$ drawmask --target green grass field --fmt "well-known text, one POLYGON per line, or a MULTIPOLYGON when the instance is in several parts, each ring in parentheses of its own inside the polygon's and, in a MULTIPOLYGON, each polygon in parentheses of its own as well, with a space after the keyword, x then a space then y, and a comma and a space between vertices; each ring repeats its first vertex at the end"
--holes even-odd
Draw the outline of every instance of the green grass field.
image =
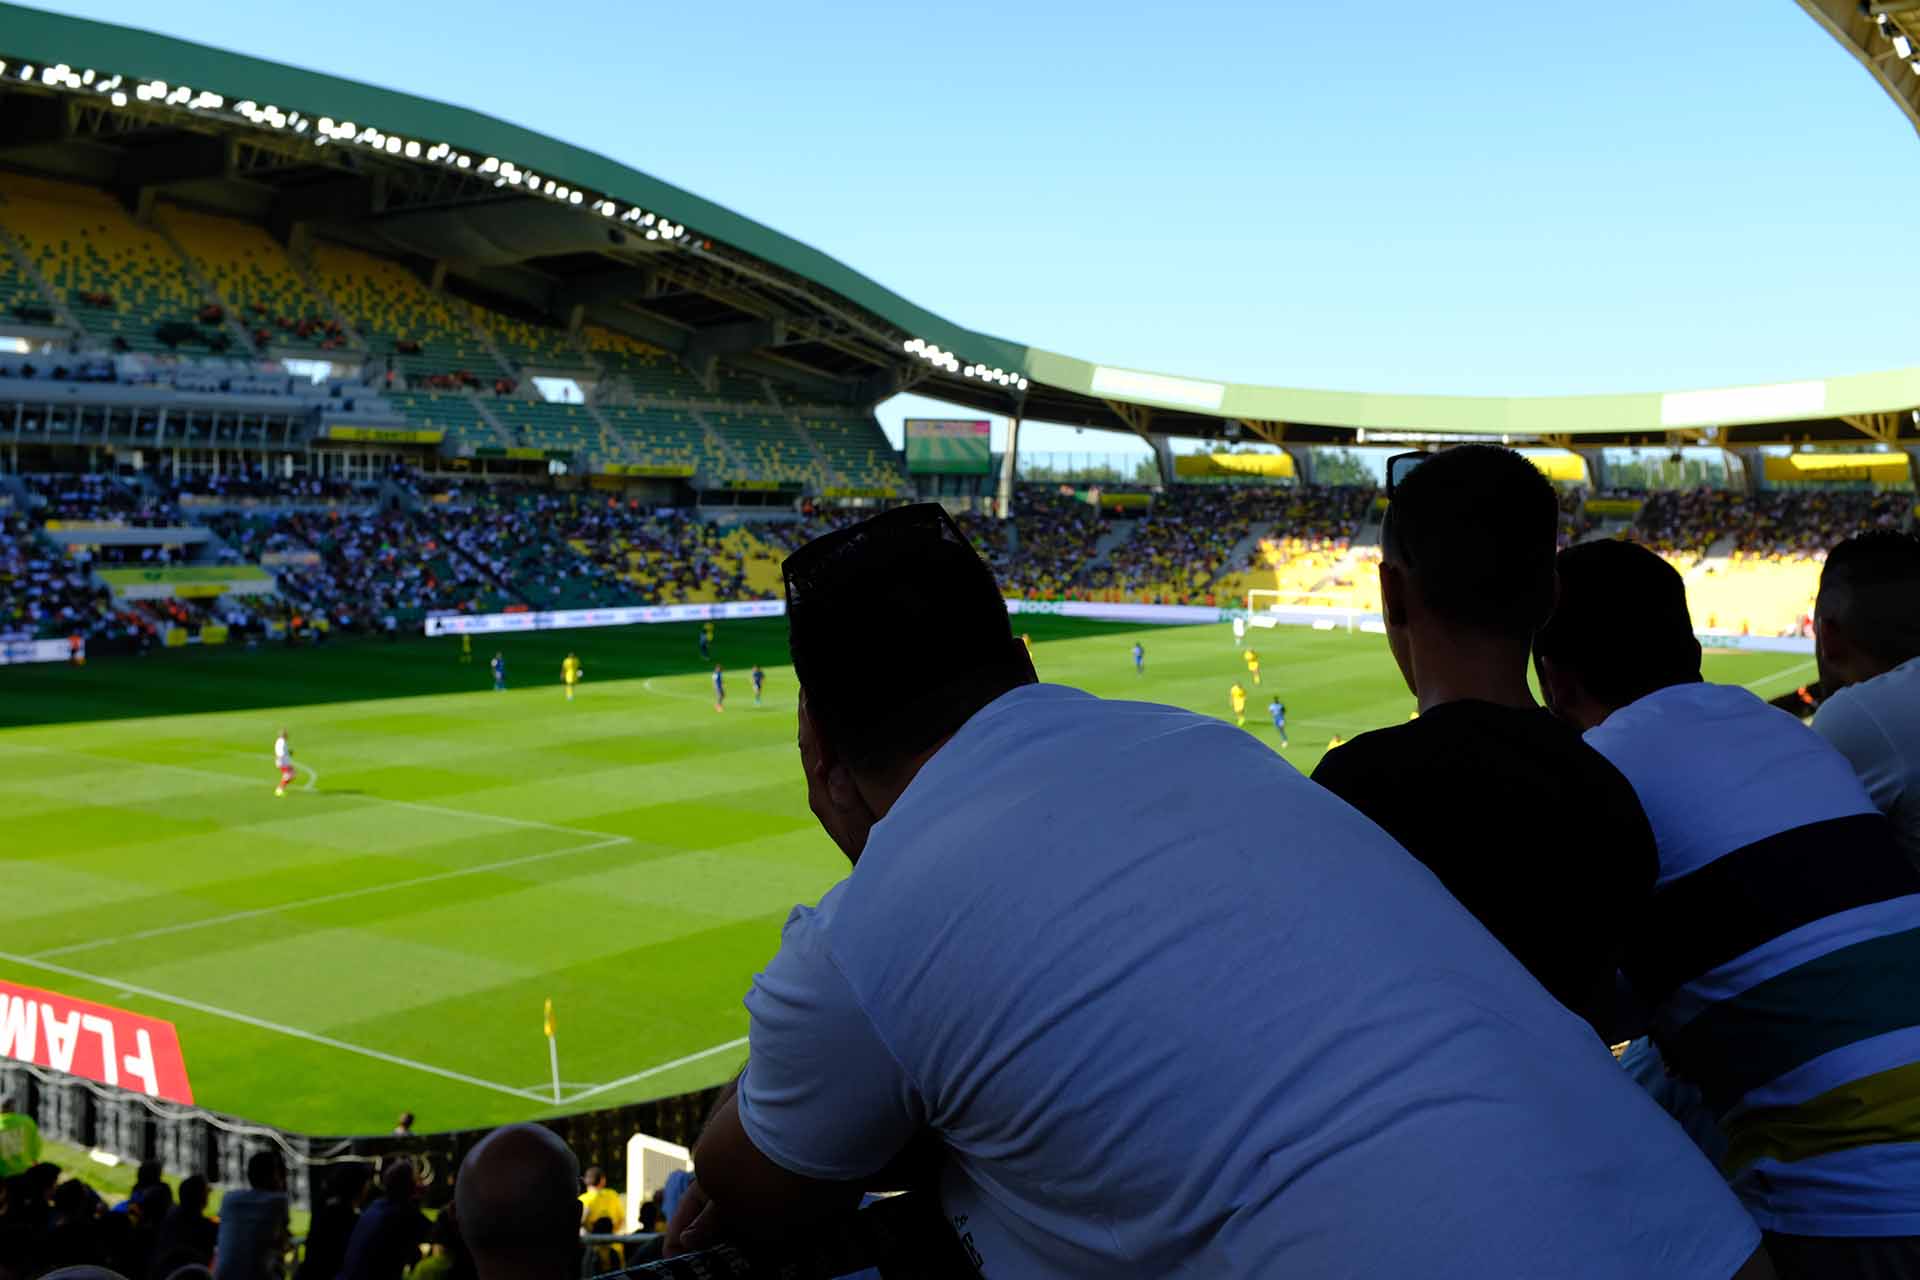
MULTIPOLYGON (((0 894, 0 976, 173 1020, 200 1104, 306 1133, 384 1132, 401 1109, 417 1111, 422 1130, 456 1129, 663 1096, 721 1081, 744 1056, 742 996, 792 904, 816 900, 846 866, 807 812, 794 750, 794 690, 782 622, 722 624, 716 654, 729 671, 728 711, 716 715, 690 625, 507 638, 511 692, 491 693, 482 643, 462 666, 456 640, 349 643, 315 650, 189 650, 79 667, 0 668, 0 794, 5 892, 0 894), (286 798, 274 797, 270 745, 282 725, 290 731, 302 777, 286 798), (547 997, 556 1005, 564 1098, 553 1105, 540 1010, 547 997), (564 702, 557 669, 569 647, 579 652, 587 674, 575 703, 564 702), (745 669, 758 659, 768 670, 766 706, 753 708, 745 669)), ((1026 618, 1043 679, 1226 715, 1228 685, 1245 674, 1226 627, 1146 628, 1026 618), (1135 678, 1127 652, 1136 635, 1148 649, 1147 675, 1135 678)), ((1276 690, 1290 706, 1291 764, 1311 771, 1329 739, 1404 720, 1413 705, 1379 637, 1286 629, 1258 634, 1266 671, 1247 728, 1278 747, 1262 707, 1276 690)), ((1776 695, 1809 677, 1811 662, 1794 656, 1726 655, 1709 659, 1708 677, 1776 695)))

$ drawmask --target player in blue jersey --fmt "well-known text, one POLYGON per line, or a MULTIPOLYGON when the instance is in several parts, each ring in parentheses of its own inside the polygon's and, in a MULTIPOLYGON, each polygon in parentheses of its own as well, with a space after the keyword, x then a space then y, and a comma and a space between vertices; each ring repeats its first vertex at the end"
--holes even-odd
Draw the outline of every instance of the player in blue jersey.
POLYGON ((503 654, 497 651, 491 660, 490 664, 493 680, 494 691, 506 691, 506 666, 503 654))
POLYGON ((1282 749, 1290 747, 1285 725, 1286 709, 1276 694, 1271 700, 1269 710, 1273 725, 1281 740, 1282 749))
POLYGON ((1141 643, 1136 641, 1132 647, 1132 657, 1137 675, 1144 675, 1144 649, 1141 643))
POLYGON ((752 668, 750 674, 753 690, 753 701, 755 706, 761 706, 764 677, 764 672, 757 662, 752 668))
POLYGON ((716 701, 715 712, 724 712, 725 690, 722 666, 716 665, 713 672, 713 683, 716 701))

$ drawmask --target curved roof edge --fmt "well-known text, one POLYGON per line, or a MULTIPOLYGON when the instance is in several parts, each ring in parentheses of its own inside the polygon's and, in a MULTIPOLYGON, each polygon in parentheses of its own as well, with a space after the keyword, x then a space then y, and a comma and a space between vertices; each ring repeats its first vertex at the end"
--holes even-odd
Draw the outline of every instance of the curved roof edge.
MULTIPOLYGON (((685 190, 602 156, 481 112, 132 28, 0 3, 0 25, 8 53, 274 103, 317 117, 324 115, 375 125, 382 132, 457 145, 643 206, 831 290, 902 330, 973 362, 1021 373, 1035 383, 1114 404, 1258 423, 1304 423, 1336 428, 1568 437, 1619 432, 1685 432, 1720 426, 1884 414, 1920 406, 1920 367, 1824 379, 1679 392, 1539 397, 1432 396, 1316 390, 1232 383, 1101 365, 970 330, 904 298, 827 254, 685 190)), ((1810 13, 1823 6, 1816 0, 1800 0, 1810 13)))

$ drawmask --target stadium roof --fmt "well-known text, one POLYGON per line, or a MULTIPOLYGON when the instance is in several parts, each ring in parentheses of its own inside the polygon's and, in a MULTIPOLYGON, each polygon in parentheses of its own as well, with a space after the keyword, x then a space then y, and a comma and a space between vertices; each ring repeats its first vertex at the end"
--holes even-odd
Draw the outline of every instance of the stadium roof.
MULTIPOLYGON (((1757 386, 1666 393, 1522 398, 1374 394, 1239 384, 1102 365, 971 330, 904 298, 828 255, 717 204, 589 151, 472 110, 138 30, 0 4, 0 165, 108 186, 134 207, 153 193, 258 220, 286 241, 317 234, 399 257, 487 304, 565 324, 591 319, 671 350, 696 369, 717 360, 781 377, 829 397, 870 404, 904 389, 989 412, 1115 430, 1205 436, 1250 432, 1278 443, 1390 442, 1408 432, 1490 436, 1567 445, 1824 442, 1920 444, 1920 368, 1757 386)), ((1920 128, 1920 76, 1894 54, 1902 23, 1920 29, 1920 0, 1818 0, 1798 2, 1851 48, 1920 128)))

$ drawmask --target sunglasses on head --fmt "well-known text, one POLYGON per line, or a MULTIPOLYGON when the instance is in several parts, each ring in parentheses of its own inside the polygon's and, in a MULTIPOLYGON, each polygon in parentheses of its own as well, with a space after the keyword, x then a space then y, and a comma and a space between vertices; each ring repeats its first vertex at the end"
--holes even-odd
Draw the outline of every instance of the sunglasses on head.
POLYGON ((1422 463, 1435 455, 1427 451, 1411 451, 1390 456, 1386 461, 1385 472, 1385 494, 1387 501, 1391 502, 1396 488, 1401 483, 1422 463))

